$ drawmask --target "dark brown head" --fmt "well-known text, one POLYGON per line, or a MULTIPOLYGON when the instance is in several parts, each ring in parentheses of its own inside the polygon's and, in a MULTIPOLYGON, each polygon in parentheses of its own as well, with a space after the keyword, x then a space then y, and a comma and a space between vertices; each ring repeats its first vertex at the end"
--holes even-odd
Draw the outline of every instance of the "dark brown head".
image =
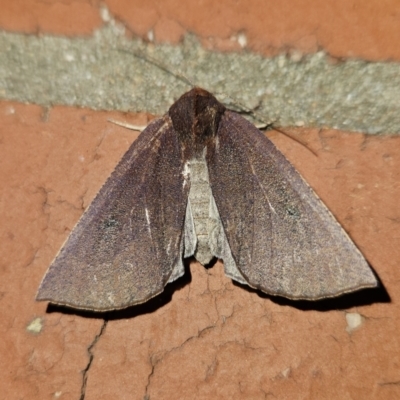
POLYGON ((173 126, 182 141, 193 147, 204 146, 209 139, 215 137, 222 114, 225 112, 225 107, 211 94, 205 90, 200 88, 194 88, 180 97, 169 109, 169 115, 172 121, 173 126))

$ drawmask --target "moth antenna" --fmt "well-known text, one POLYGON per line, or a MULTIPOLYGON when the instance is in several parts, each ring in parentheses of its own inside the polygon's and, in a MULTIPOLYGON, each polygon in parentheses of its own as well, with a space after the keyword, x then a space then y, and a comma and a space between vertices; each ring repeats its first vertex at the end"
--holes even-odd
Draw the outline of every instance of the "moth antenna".
POLYGON ((143 131, 146 127, 148 125, 136 125, 118 121, 112 119, 108 119, 107 121, 119 126, 132 130, 139 131, 139 132, 143 131))
MULTIPOLYGON (((261 114, 254 109, 250 108, 244 104, 238 101, 231 96, 229 95, 225 95, 225 97, 227 97, 231 99, 232 100, 231 104, 237 108, 239 110, 232 110, 230 111, 238 112, 241 114, 248 115, 252 115, 259 122, 255 125, 258 129, 262 130, 267 129, 265 130, 272 129, 273 127, 273 123, 276 121, 272 121, 266 122, 265 120, 265 116, 261 114)), ((259 104, 254 108, 259 108, 260 104, 259 104)))
MULTIPOLYGON (((299 144, 305 148, 313 154, 313 155, 318 156, 318 155, 315 151, 308 147, 306 143, 282 130, 274 126, 275 121, 265 122, 265 117, 254 109, 252 109, 241 103, 237 101, 230 96, 226 96, 234 100, 232 104, 242 111, 241 114, 251 115, 260 122, 254 125, 260 130, 274 130, 281 133, 285 135, 299 144)), ((258 104, 257 108, 260 106, 258 104)))
POLYGON ((142 52, 125 50, 126 49, 117 49, 118 51, 132 55, 132 56, 144 61, 155 66, 161 70, 173 76, 182 82, 188 85, 192 88, 193 88, 197 85, 194 85, 192 81, 183 74, 174 72, 169 69, 165 64, 158 60, 148 55, 143 54, 142 52))
MULTIPOLYGON (((271 124, 269 128, 283 134, 296 142, 305 148, 318 158, 318 154, 304 142, 298 138, 289 134, 289 133, 277 128, 271 124)), ((268 126, 266 129, 268 130, 268 126)))

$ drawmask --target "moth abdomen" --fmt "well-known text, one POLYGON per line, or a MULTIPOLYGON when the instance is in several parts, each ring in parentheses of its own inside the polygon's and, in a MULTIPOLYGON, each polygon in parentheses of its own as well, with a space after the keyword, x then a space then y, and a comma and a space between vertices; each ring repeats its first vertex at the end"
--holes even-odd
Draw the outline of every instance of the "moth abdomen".
POLYGON ((216 225, 220 224, 220 220, 212 216, 210 212, 210 200, 212 195, 209 182, 207 166, 205 160, 204 155, 190 160, 190 177, 191 185, 189 193, 189 199, 196 237, 197 237, 197 244, 194 256, 202 265, 208 264, 214 256, 211 250, 209 242, 210 240, 210 234, 216 225))

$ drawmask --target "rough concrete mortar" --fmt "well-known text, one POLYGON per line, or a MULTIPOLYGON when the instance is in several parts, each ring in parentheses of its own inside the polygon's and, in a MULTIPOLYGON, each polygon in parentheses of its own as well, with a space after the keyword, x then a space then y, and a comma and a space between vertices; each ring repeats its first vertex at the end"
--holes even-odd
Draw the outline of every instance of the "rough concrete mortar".
POLYGON ((180 95, 192 86, 185 79, 216 94, 227 106, 238 110, 255 111, 260 121, 282 126, 330 127, 369 133, 400 133, 400 64, 357 60, 335 61, 322 52, 307 56, 282 54, 272 58, 266 58, 251 52, 233 53, 219 53, 204 49, 193 35, 185 37, 180 46, 156 45, 137 39, 126 39, 123 27, 113 22, 90 38, 64 38, 53 36, 26 37, 20 34, 0 33, 0 98, 36 103, 47 107, 57 104, 71 105, 102 110, 145 111, 161 115, 180 95))

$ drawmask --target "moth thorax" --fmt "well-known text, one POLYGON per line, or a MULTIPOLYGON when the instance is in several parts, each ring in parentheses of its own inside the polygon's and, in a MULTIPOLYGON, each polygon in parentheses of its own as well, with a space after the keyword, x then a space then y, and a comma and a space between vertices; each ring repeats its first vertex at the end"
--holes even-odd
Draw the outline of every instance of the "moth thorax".
POLYGON ((219 123, 222 115, 225 111, 225 107, 220 103, 209 93, 199 88, 195 88, 181 97, 169 110, 169 114, 174 128, 178 135, 181 141, 192 143, 205 143, 207 139, 215 135, 218 129, 219 123))
POLYGON ((194 139, 200 141, 209 137, 215 136, 218 129, 219 121, 220 123, 221 114, 218 109, 215 105, 211 105, 201 111, 201 113, 197 114, 194 120, 194 124, 193 129, 194 139))

